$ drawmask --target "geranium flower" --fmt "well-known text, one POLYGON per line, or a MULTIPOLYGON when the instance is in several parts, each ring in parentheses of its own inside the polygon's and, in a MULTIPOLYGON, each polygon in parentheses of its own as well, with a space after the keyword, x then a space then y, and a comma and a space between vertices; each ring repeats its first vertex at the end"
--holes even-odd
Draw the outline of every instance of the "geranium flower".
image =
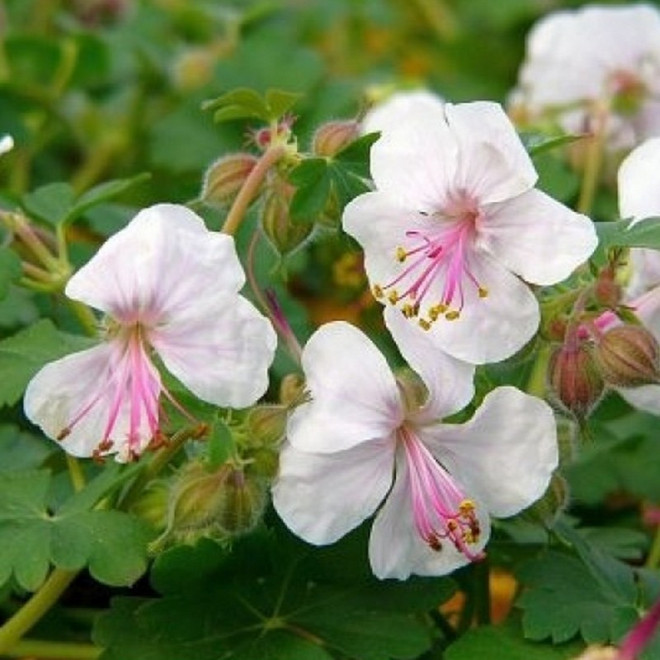
MULTIPOLYGON (((385 130, 372 148, 371 171, 376 190, 357 197, 345 208, 343 226, 364 248, 366 270, 375 296, 388 306, 384 315, 389 327, 393 316, 403 314, 418 330, 418 335, 428 334, 432 345, 460 359, 475 363, 499 361, 513 354, 533 336, 539 324, 539 304, 527 285, 516 276, 534 284, 549 285, 563 280, 594 251, 597 241, 593 223, 533 187, 538 176, 515 130, 499 105, 485 102, 453 104, 410 103, 406 120, 385 130)), ((392 332, 400 348, 402 339, 392 332)))
POLYGON ((591 121, 595 114, 607 110, 608 145, 613 148, 630 148, 647 137, 660 134, 660 12, 649 4, 628 6, 590 6, 578 9, 554 12, 539 20, 528 36, 526 58, 520 72, 518 89, 513 93, 513 105, 520 105, 531 119, 548 115, 555 118, 565 131, 576 134, 593 129, 591 121))
MULTIPOLYGON (((631 219, 630 227, 646 218, 660 215, 660 152, 660 138, 654 138, 646 141, 631 152, 622 163, 618 172, 619 209, 621 217, 631 219)), ((629 259, 631 275, 630 280, 626 287, 627 298, 633 298, 660 284, 660 251, 642 248, 630 248, 629 259)))
POLYGON ((387 130, 400 124, 406 120, 410 108, 425 103, 428 107, 442 109, 444 102, 440 96, 424 89, 396 91, 384 100, 376 104, 368 110, 361 122, 361 132, 365 134, 380 131, 387 130))
POLYGON ((273 357, 276 340, 271 324, 238 292, 244 283, 244 275, 230 236, 208 231, 201 218, 181 205, 161 204, 142 210, 128 226, 107 240, 94 257, 69 280, 65 294, 105 313, 105 341, 96 347, 70 355, 44 366, 29 383, 24 403, 26 415, 74 456, 87 456, 117 453, 117 460, 126 461, 138 456, 160 433, 160 394, 177 404, 162 383, 151 353, 156 352, 167 369, 202 400, 222 406, 244 407, 253 403, 267 388, 267 369, 273 357))
MULTIPOLYGON (((444 574, 481 557, 490 533, 490 515, 511 516, 543 495, 557 462, 555 424, 551 410, 544 402, 509 386, 492 390, 471 420, 463 424, 443 423, 440 419, 463 408, 473 396, 473 367, 439 352, 429 362, 417 342, 406 343, 408 363, 422 375, 426 389, 395 378, 382 355, 362 332, 343 322, 332 322, 316 331, 303 350, 302 363, 311 400, 298 406, 289 419, 286 443, 280 457, 280 471, 272 490, 275 508, 292 532, 318 546, 334 542, 378 510, 370 536, 369 553, 372 569, 378 578, 444 574)), ((402 334, 411 330, 400 316, 402 334)))

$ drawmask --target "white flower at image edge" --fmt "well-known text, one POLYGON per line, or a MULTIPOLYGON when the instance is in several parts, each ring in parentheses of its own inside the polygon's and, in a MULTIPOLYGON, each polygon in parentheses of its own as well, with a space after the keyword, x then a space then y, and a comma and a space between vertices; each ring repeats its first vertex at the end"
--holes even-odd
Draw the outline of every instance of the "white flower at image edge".
POLYGON ((127 226, 105 242, 94 257, 68 281, 66 295, 105 313, 106 338, 100 345, 47 364, 29 381, 24 400, 25 414, 50 437, 59 440, 66 451, 80 457, 117 453, 117 461, 135 459, 160 433, 160 393, 178 406, 163 384, 151 357, 154 350, 168 370, 200 399, 220 406, 247 407, 261 396, 268 385, 267 370, 273 358, 277 338, 268 320, 238 293, 245 280, 232 237, 207 230, 201 218, 183 206, 162 204, 142 210, 127 226))
MULTIPOLYGON (((618 172, 619 211, 622 218, 631 219, 629 228, 646 218, 660 216, 660 138, 651 138, 635 148, 623 161, 618 172)), ((635 297, 660 284, 660 251, 642 248, 631 248, 629 254, 630 280, 626 288, 627 298, 635 297)))
POLYGON ((455 357, 476 364, 502 360, 514 354, 534 335, 540 322, 537 299, 524 281, 545 286, 560 282, 590 256, 598 243, 593 223, 533 187, 538 177, 529 157, 502 108, 495 103, 479 102, 454 105, 426 100, 407 103, 405 120, 394 122, 391 115, 371 153, 371 172, 376 190, 359 196, 347 205, 343 219, 344 229, 358 240, 365 252, 365 267, 375 296, 386 305, 385 320, 400 349, 403 341, 394 329, 393 316, 403 314, 419 335, 431 338, 429 360, 438 348, 455 357))
POLYGON ((5 134, 0 139, 0 156, 12 150, 14 146, 14 141, 11 135, 5 134))
POLYGON ((492 390, 471 420, 461 425, 438 421, 464 407, 473 398, 473 367, 438 352, 431 363, 417 344, 404 356, 422 377, 428 392, 422 403, 395 379, 383 356, 363 333, 345 322, 332 322, 316 331, 303 350, 302 363, 311 400, 294 409, 287 427, 287 441, 281 453, 279 474, 273 486, 273 504, 286 525, 304 540, 317 545, 333 543, 377 511, 371 531, 369 553, 372 570, 377 577, 406 579, 410 574, 442 575, 481 557, 490 533, 490 515, 507 517, 530 505, 544 493, 558 461, 555 424, 552 412, 545 402, 507 386, 492 390))

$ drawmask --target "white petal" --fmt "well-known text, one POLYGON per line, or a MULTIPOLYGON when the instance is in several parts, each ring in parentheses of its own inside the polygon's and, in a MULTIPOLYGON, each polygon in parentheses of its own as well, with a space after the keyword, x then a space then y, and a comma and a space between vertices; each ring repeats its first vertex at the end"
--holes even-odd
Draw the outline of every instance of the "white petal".
POLYGON ((311 394, 311 401, 296 408, 289 419, 287 437, 294 446, 303 451, 329 453, 345 450, 365 442, 390 438, 402 420, 403 412, 397 385, 385 359, 374 345, 361 331, 344 322, 332 322, 324 325, 315 332, 303 349, 302 364, 306 379, 306 385, 311 394))
POLYGON ((459 164, 455 182, 459 189, 467 191, 482 204, 501 201, 516 196, 532 187, 537 179, 537 174, 532 163, 513 126, 500 105, 492 102, 475 102, 455 105, 447 104, 445 110, 449 126, 458 143, 459 151, 459 164))
POLYGON ((629 388, 614 388, 627 402, 636 408, 656 415, 660 415, 660 385, 653 384, 629 388))
POLYGON ((423 410, 415 418, 416 420, 439 419, 447 416, 464 408, 474 397, 474 365, 453 358, 438 348, 425 332, 405 318, 398 309, 391 306, 385 309, 384 317, 387 328, 393 336, 402 355, 407 362, 421 377, 428 389, 428 398, 423 410))
MULTIPOLYGON (((84 351, 72 354, 46 365, 32 378, 25 392, 24 405, 26 416, 41 428, 47 436, 55 439, 87 405, 93 404, 60 443, 67 452, 75 456, 91 457, 103 439, 113 403, 113 373, 122 368, 119 364, 116 348, 112 343, 106 343, 84 351)), ((127 442, 130 426, 130 396, 122 396, 121 403, 111 437, 114 444, 109 453, 119 452, 123 459, 127 458, 127 442)), ((146 419, 142 417, 139 432, 139 441, 131 450, 139 454, 153 438, 146 419)), ((159 375, 153 370, 152 375, 157 380, 159 375)))
POLYGON ((443 100, 438 95, 422 89, 409 91, 399 91, 394 93, 385 100, 369 110, 364 117, 361 124, 361 132, 365 134, 380 131, 387 131, 409 122, 411 109, 414 111, 415 107, 428 107, 430 112, 442 113, 444 104, 443 100))
POLYGON ((181 305, 168 321, 149 331, 148 338, 161 357, 168 370, 201 399, 217 405, 241 408, 251 405, 264 393, 268 385, 268 369, 273 359, 277 341, 275 333, 269 321, 249 302, 241 296, 218 293, 214 288, 198 291, 192 305, 181 305))
MULTIPOLYGON (((514 275, 485 255, 476 255, 471 264, 471 271, 475 277, 489 292, 485 298, 480 298, 474 287, 465 287, 465 304, 459 319, 449 321, 440 317, 427 332, 419 327, 417 319, 409 320, 418 334, 424 333, 435 346, 456 358, 474 364, 480 364, 504 360, 518 351, 532 338, 538 327, 540 316, 537 300, 528 287, 514 275)), ((400 338, 395 334, 396 327, 391 329, 396 345, 410 341, 415 333, 411 332, 400 338)), ((441 299, 441 290, 435 295, 430 295, 430 299, 441 299)), ((402 353, 407 349, 401 348, 402 353)))
POLYGON ((660 138, 654 138, 648 140, 636 148, 628 155, 619 168, 618 175, 619 207, 621 216, 625 218, 633 218, 637 221, 648 217, 660 215, 660 150, 660 138))
POLYGON ((373 146, 371 152, 371 174, 377 189, 385 192, 410 209, 432 211, 441 207, 454 180, 457 151, 456 141, 448 127, 441 105, 412 99, 408 105, 407 117, 405 121, 383 127, 380 138, 373 146))
POLYGON ((318 545, 332 543, 352 529, 373 513, 385 496, 391 484, 394 459, 394 443, 381 441, 360 445, 347 450, 330 454, 317 454, 300 451, 289 444, 285 444, 281 453, 279 474, 273 486, 273 504, 285 524, 297 535, 309 542, 318 545))
POLYGON ((485 210, 486 217, 479 228, 479 243, 508 268, 529 282, 544 285, 554 284, 565 279, 594 252, 598 241, 593 223, 588 217, 576 213, 539 190, 531 190, 508 201, 488 206, 485 210))
MULTIPOLYGON (((411 574, 422 575, 445 575, 468 563, 468 558, 457 550, 450 542, 444 543, 441 551, 434 551, 423 541, 414 524, 409 473, 406 462, 401 456, 397 455, 395 483, 385 503, 377 515, 372 528, 369 545, 369 555, 372 569, 377 578, 383 579, 388 578, 407 579, 411 574)), ((478 518, 481 530, 479 542, 470 548, 475 554, 479 553, 487 542, 490 535, 490 521, 481 508, 477 506, 478 518)))
POLYGON ((660 285, 658 285, 643 294, 635 299, 627 303, 634 311, 636 315, 642 323, 654 336, 660 342, 660 285))
POLYGON ((4 134, 0 139, 0 156, 12 150, 14 146, 14 141, 12 135, 4 134))
POLYGON ((631 273, 630 280, 625 287, 626 297, 628 299, 635 297, 660 284, 660 251, 652 249, 640 248, 631 248, 628 257, 631 273))
POLYGON ((139 319, 148 323, 197 304, 199 292, 210 290, 231 293, 237 292, 244 283, 244 277, 231 236, 207 231, 201 218, 185 207, 171 204, 159 204, 143 210, 123 229, 106 241, 94 257, 71 278, 65 291, 68 296, 108 313, 124 323, 139 319))
POLYGON ((484 504, 492 515, 502 517, 513 515, 542 496, 558 463, 558 455, 555 420, 550 408, 544 401, 508 386, 496 388, 489 393, 471 420, 461 425, 441 424, 418 430, 419 436, 443 465, 466 489, 466 494, 484 504))

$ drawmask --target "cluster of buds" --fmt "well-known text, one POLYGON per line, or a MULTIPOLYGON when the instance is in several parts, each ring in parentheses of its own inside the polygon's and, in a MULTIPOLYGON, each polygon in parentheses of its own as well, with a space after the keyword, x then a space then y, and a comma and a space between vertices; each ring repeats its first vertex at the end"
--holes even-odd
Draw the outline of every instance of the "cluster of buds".
POLYGON ((571 332, 563 344, 553 351, 549 364, 549 388, 560 403, 580 420, 585 419, 600 399, 606 387, 619 388, 631 388, 660 383, 660 346, 652 334, 643 326, 624 323, 591 335, 581 336, 579 331, 571 332))

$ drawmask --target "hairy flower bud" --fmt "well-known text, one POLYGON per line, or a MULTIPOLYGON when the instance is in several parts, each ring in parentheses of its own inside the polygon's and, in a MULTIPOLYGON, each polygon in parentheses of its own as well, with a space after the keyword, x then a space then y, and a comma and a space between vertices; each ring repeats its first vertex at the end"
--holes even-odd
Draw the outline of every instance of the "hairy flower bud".
POLYGON ((326 157, 332 157, 356 139, 360 133, 360 124, 354 120, 334 120, 326 123, 319 127, 313 136, 312 145, 312 150, 315 155, 326 157))
POLYGON ((278 445, 285 433, 287 417, 287 410, 286 406, 280 405, 259 405, 250 410, 247 419, 247 423, 248 435, 254 444, 272 446, 278 445))
POLYGON ((604 333, 597 344, 594 355, 598 367, 603 377, 608 384, 619 387, 635 387, 644 385, 660 383, 660 347, 657 341, 650 332, 641 326, 622 325, 613 328, 604 333))
POLYGON ((254 155, 247 153, 235 153, 221 158, 214 162, 206 171, 202 187, 201 198, 205 202, 220 205, 231 201, 240 189, 258 161, 254 155))
POLYGON ((598 401, 604 389, 604 381, 597 367, 591 345, 585 343, 581 343, 576 346, 564 345, 557 348, 551 356, 549 366, 549 384, 554 394, 564 407, 580 419, 584 419, 589 413, 598 401))
POLYGON ((599 303, 605 306, 612 308, 616 307, 620 302, 622 294, 622 287, 615 279, 615 274, 613 268, 609 267, 600 272, 594 288, 594 296, 599 303))
POLYGON ((527 510, 526 516, 532 519, 539 521, 548 527, 552 527, 559 517, 567 508, 569 501, 569 489, 566 480, 559 473, 554 473, 547 489, 543 496, 527 510))
POLYGON ((170 494, 168 512, 168 527, 164 534, 155 543, 156 548, 171 542, 188 543, 195 543, 199 538, 206 537, 223 540, 235 535, 250 531, 260 519, 266 504, 266 490, 264 481, 228 463, 210 471, 202 462, 191 462, 181 470, 173 485, 170 494))
POLYGON ((313 223, 308 221, 300 222, 294 222, 290 213, 290 206, 295 188, 284 182, 278 182, 273 189, 269 191, 265 198, 262 215, 262 226, 264 232, 272 244, 282 256, 290 253, 302 245, 311 233, 313 228, 313 223))

